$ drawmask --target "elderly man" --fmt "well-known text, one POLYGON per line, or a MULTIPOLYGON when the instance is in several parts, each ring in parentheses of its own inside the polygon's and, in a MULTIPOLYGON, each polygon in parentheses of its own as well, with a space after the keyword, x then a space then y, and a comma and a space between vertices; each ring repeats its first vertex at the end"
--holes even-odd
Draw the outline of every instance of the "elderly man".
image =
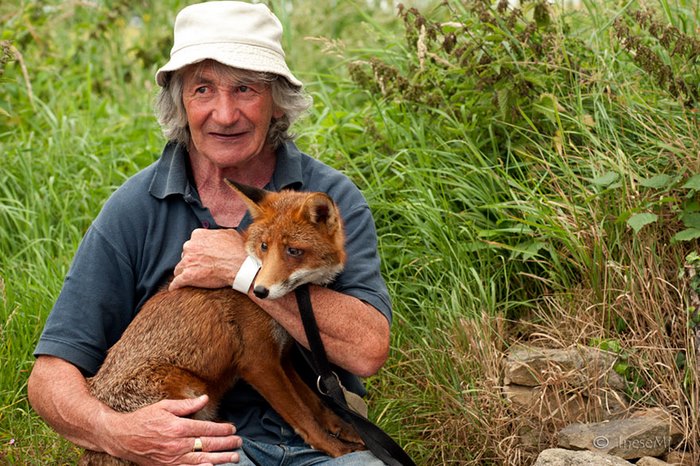
MULTIPOLYGON (((85 378, 97 372, 106 354, 147 299, 174 274, 170 287, 196 286, 213 288, 231 286, 246 256, 239 233, 251 222, 244 205, 223 182, 225 178, 270 190, 290 189, 327 192, 338 204, 346 226, 348 262, 344 271, 329 287, 312 287, 312 301, 329 359, 337 367, 345 386, 361 395, 365 392, 357 376, 370 376, 380 368, 388 355, 391 306, 380 272, 373 218, 359 190, 343 175, 297 150, 287 129, 309 105, 301 83, 288 69, 280 43, 282 24, 265 6, 236 2, 208 2, 187 7, 178 14, 170 61, 157 72, 156 81, 162 88, 155 108, 168 141, 158 161, 132 177, 110 197, 82 241, 34 354, 37 358, 29 381, 28 394, 33 407, 58 433, 80 446, 146 465, 177 464, 279 464, 284 457, 287 464, 383 464, 366 450, 332 460, 304 443, 251 387, 241 382, 225 396, 220 407, 221 422, 206 422, 187 418, 207 404, 206 397, 184 400, 164 400, 131 413, 117 413, 90 395, 85 378)), ((293 336, 300 346, 308 347, 293 295, 274 300, 258 300, 249 289, 248 296, 257 302, 293 336)))

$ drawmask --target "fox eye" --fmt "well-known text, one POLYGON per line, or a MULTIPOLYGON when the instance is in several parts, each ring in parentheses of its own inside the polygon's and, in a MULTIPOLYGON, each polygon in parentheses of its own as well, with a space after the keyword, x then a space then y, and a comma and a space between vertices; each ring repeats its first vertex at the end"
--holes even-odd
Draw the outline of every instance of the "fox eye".
POLYGON ((260 246, 261 251, 266 252, 268 249, 268 244, 266 242, 262 242, 260 246))
POLYGON ((302 254, 303 256, 304 251, 301 249, 290 247, 288 247, 287 250, 287 254, 288 254, 293 257, 300 257, 302 254))

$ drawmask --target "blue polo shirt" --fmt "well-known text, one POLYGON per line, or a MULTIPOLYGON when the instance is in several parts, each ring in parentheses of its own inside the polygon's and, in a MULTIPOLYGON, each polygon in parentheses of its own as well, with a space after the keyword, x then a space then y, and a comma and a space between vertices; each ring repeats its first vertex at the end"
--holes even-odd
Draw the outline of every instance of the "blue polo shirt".
MULTIPOLYGON (((87 377, 96 373, 110 348, 118 339, 144 303, 167 282, 180 258, 183 244, 196 228, 219 228, 210 212, 202 203, 189 175, 187 149, 180 145, 169 143, 158 160, 129 179, 111 195, 81 241, 58 298, 49 316, 34 354, 56 356, 75 364, 87 377)), ((343 174, 299 151, 292 142, 278 148, 275 171, 266 189, 273 191, 284 189, 326 192, 337 203, 345 225, 347 262, 344 270, 329 287, 362 300, 373 306, 391 322, 391 304, 385 283, 381 276, 375 226, 370 210, 359 189, 343 174)), ((234 422, 240 435, 260 441, 276 443, 289 427, 251 387, 241 381, 224 397, 220 409, 222 419, 234 422)), ((345 386, 363 395, 364 389, 358 378, 338 368, 345 386)), ((299 354, 305 350, 297 345, 295 359, 300 374, 312 377, 299 354)), ((237 229, 244 230, 251 222, 247 213, 237 229)))

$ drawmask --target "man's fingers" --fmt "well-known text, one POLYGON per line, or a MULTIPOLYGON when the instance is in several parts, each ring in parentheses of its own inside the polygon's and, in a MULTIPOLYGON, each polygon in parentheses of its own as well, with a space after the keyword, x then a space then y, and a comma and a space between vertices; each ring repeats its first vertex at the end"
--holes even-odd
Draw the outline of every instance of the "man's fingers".
POLYGON ((216 464, 233 463, 239 463, 240 458, 238 453, 193 453, 182 459, 187 463, 180 463, 180 466, 212 466, 216 464))
POLYGON ((169 291, 172 291, 178 288, 182 287, 183 280, 182 278, 181 271, 180 271, 176 268, 174 273, 175 275, 174 279, 170 282, 169 287, 168 286, 169 291))
POLYGON ((183 244, 182 256, 174 270, 174 278, 168 289, 173 290, 186 286, 194 286, 204 288, 220 288, 230 286, 246 254, 242 238, 239 233, 232 229, 197 229, 192 232, 190 239, 183 244))
MULTIPOLYGON (((196 437, 200 439, 202 448, 200 452, 194 452, 197 453, 225 453, 230 455, 233 450, 239 449, 242 445, 242 441, 239 437, 233 436, 206 436, 204 437, 196 437)), ((193 441, 191 446, 187 447, 193 452, 194 441, 193 441)))
MULTIPOLYGON (((212 439, 218 439, 214 445, 209 445, 213 451, 221 451, 227 449, 240 447, 241 442, 239 437, 234 437, 236 430, 233 424, 192 419, 187 419, 186 417, 196 413, 205 407, 209 400, 208 395, 202 395, 196 398, 173 400, 163 400, 159 402, 162 408, 174 415, 182 418, 183 425, 182 434, 192 437, 192 446, 189 448, 194 448, 194 438, 200 437, 203 442, 211 442, 212 439)), ((205 444, 203 450, 208 450, 205 444)))
POLYGON ((205 446, 201 452, 193 452, 183 456, 181 466, 189 464, 193 466, 200 466, 230 463, 238 463, 240 459, 239 453, 232 452, 232 450, 240 448, 240 443, 238 446, 232 447, 228 445, 220 447, 221 448, 212 446, 220 443, 217 439, 211 438, 203 439, 202 438, 203 445, 207 441, 211 448, 215 448, 217 449, 210 450, 205 446))
POLYGON ((201 395, 201 396, 194 398, 175 400, 163 400, 160 402, 163 409, 179 417, 184 417, 196 413, 205 407, 209 400, 208 395, 201 395))

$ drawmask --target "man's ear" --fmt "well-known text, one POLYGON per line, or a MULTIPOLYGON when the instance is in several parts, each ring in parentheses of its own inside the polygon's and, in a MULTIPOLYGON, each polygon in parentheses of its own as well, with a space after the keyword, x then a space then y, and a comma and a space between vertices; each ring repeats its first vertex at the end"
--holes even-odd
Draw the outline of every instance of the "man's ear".
POLYGON ((265 197, 269 194, 268 191, 254 187, 238 183, 228 178, 225 181, 233 191, 237 193, 240 198, 244 201, 252 217, 256 218, 261 212, 259 205, 265 197))
POLYGON ((278 120, 285 116, 285 113, 283 109, 279 107, 275 104, 273 104, 273 108, 272 117, 274 120, 278 120))

